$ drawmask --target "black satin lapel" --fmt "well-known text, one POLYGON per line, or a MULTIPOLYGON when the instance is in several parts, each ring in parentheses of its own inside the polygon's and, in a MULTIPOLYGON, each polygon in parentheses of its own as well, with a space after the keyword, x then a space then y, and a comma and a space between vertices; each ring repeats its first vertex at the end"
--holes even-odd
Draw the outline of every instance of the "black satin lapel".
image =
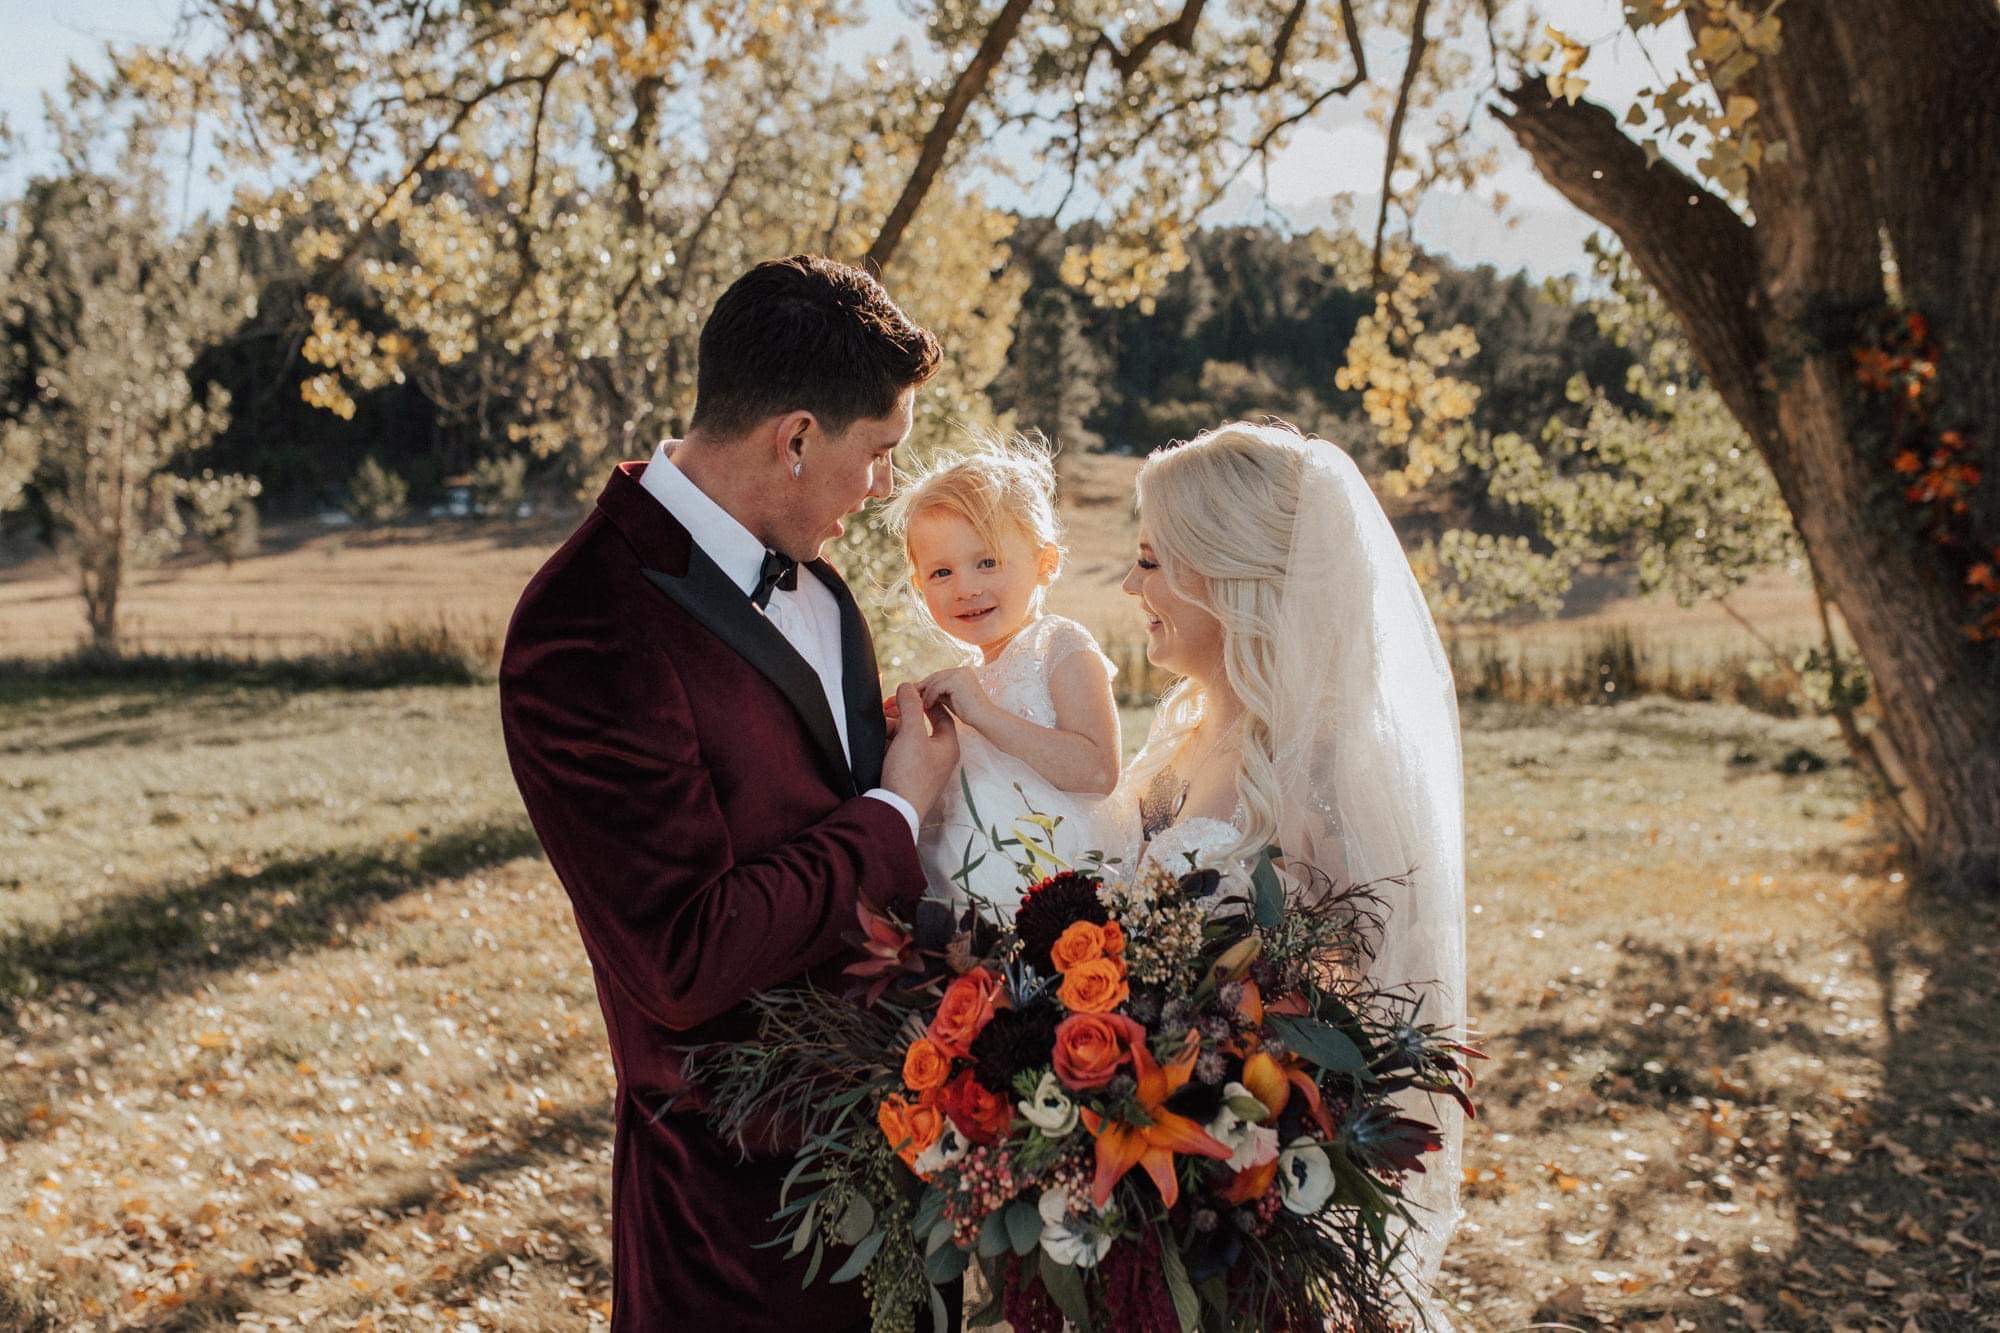
POLYGON ((884 716, 878 665, 868 625, 847 585, 825 561, 812 561, 807 566, 832 593, 839 607, 843 671, 843 690, 856 789, 864 791, 879 786, 886 748, 886 721, 884 716))
POLYGON ((646 577, 782 691, 790 701, 815 742, 841 795, 850 796, 857 792, 819 676, 772 623, 751 605, 747 597, 698 546, 690 546, 687 575, 679 578, 650 568, 642 570, 646 577))

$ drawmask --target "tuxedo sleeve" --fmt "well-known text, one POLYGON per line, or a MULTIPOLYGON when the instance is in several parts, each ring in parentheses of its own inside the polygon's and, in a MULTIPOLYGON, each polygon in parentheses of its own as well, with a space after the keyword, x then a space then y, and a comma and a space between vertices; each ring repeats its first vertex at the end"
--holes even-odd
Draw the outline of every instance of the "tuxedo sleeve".
POLYGON ((510 642, 501 675, 503 729, 516 779, 543 847, 573 902, 582 933, 597 965, 648 1017, 673 1030, 689 1030, 725 1013, 759 991, 800 975, 849 947, 842 938, 857 929, 856 905, 919 895, 925 882, 905 819, 887 803, 861 795, 844 801, 782 844, 753 857, 738 857, 699 748, 687 695, 664 655, 605 650, 585 637, 565 634, 533 643, 510 642))

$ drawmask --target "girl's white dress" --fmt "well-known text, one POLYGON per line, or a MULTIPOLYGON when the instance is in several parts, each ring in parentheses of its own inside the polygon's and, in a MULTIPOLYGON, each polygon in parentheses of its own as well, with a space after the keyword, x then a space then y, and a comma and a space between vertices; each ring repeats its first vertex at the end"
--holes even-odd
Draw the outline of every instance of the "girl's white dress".
MULTIPOLYGON (((1029 860, 1020 846, 994 847, 993 831, 1004 841, 1032 834, 1066 863, 1075 864, 1091 850, 1118 856, 1127 838, 1107 798, 1059 790, 1023 761, 999 749, 971 727, 960 724, 961 778, 955 778, 923 823, 918 847, 932 895, 964 905, 967 887, 1003 919, 1011 914, 1031 880, 1016 865, 1029 860), (1058 821, 1052 835, 1024 821, 1036 813, 1058 821), (968 877, 960 872, 974 862, 968 877)), ((972 666, 981 684, 996 707, 1041 726, 1054 727, 1057 719, 1050 683, 1057 666, 1078 652, 1096 655, 1115 676, 1115 668, 1086 628, 1064 617, 1045 614, 1024 627, 993 661, 972 666)))

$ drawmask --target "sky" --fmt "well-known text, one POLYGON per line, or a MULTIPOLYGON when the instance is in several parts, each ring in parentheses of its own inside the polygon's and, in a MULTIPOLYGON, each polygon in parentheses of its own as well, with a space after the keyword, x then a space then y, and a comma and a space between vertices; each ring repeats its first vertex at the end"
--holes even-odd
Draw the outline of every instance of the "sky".
MULTIPOLYGON (((0 0, 0 111, 21 143, 12 161, 0 162, 0 194, 11 193, 52 161, 52 146, 42 123, 42 96, 60 96, 70 61, 96 72, 106 70, 105 44, 166 40, 172 33, 178 0, 0 0)), ((1504 272, 1525 269, 1535 277, 1587 271, 1582 245, 1593 225, 1546 185, 1498 122, 1482 109, 1475 117, 1476 141, 1500 148, 1501 167, 1472 194, 1438 190, 1423 201, 1414 228, 1419 243, 1465 264, 1489 263, 1504 272), (1490 202, 1497 191, 1510 201, 1504 214, 1497 216, 1490 202)), ((1297 228, 1330 222, 1333 197, 1351 193, 1355 215, 1369 227, 1378 203, 1382 147, 1378 130, 1367 124, 1357 100, 1332 102, 1276 155, 1261 182, 1248 172, 1209 219, 1218 222, 1279 218, 1297 228)), ((1538 13, 1593 49, 1583 73, 1590 81, 1589 96, 1621 114, 1639 89, 1652 82, 1652 71, 1633 37, 1620 34, 1619 0, 1536 0, 1538 13)), ((856 55, 884 47, 916 28, 893 0, 867 0, 872 19, 839 40, 856 55)), ((226 193, 194 173, 182 204, 195 212, 216 208, 226 193)), ((1406 49, 1401 40, 1369 43, 1370 70, 1400 70, 1406 49)), ((1662 67, 1679 54, 1657 36, 1649 44, 1662 67)))

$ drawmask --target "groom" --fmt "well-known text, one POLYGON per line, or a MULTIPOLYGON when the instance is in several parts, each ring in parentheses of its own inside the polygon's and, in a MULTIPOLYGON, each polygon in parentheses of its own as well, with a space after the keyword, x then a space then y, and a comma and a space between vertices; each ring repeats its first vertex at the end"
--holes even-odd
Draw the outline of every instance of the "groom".
POLYGON ((820 257, 802 256, 758 264, 724 292, 700 333, 696 410, 686 438, 614 470, 591 515, 529 583, 510 626, 500 674, 503 728, 514 775, 549 860, 568 893, 593 970, 616 1075, 613 1199, 613 1329, 832 1333, 868 1320, 860 1283, 802 1289, 803 1263, 767 1246, 789 1157, 772 1139, 747 1159, 706 1125, 677 1048, 752 1036, 751 994, 808 975, 836 985, 858 906, 921 895, 916 826, 956 767, 959 744, 948 716, 925 716, 914 686, 900 691, 898 733, 888 742, 871 637, 847 587, 819 553, 863 504, 890 494, 892 454, 911 429, 914 394, 938 367, 937 340, 905 316, 870 275, 820 257))

